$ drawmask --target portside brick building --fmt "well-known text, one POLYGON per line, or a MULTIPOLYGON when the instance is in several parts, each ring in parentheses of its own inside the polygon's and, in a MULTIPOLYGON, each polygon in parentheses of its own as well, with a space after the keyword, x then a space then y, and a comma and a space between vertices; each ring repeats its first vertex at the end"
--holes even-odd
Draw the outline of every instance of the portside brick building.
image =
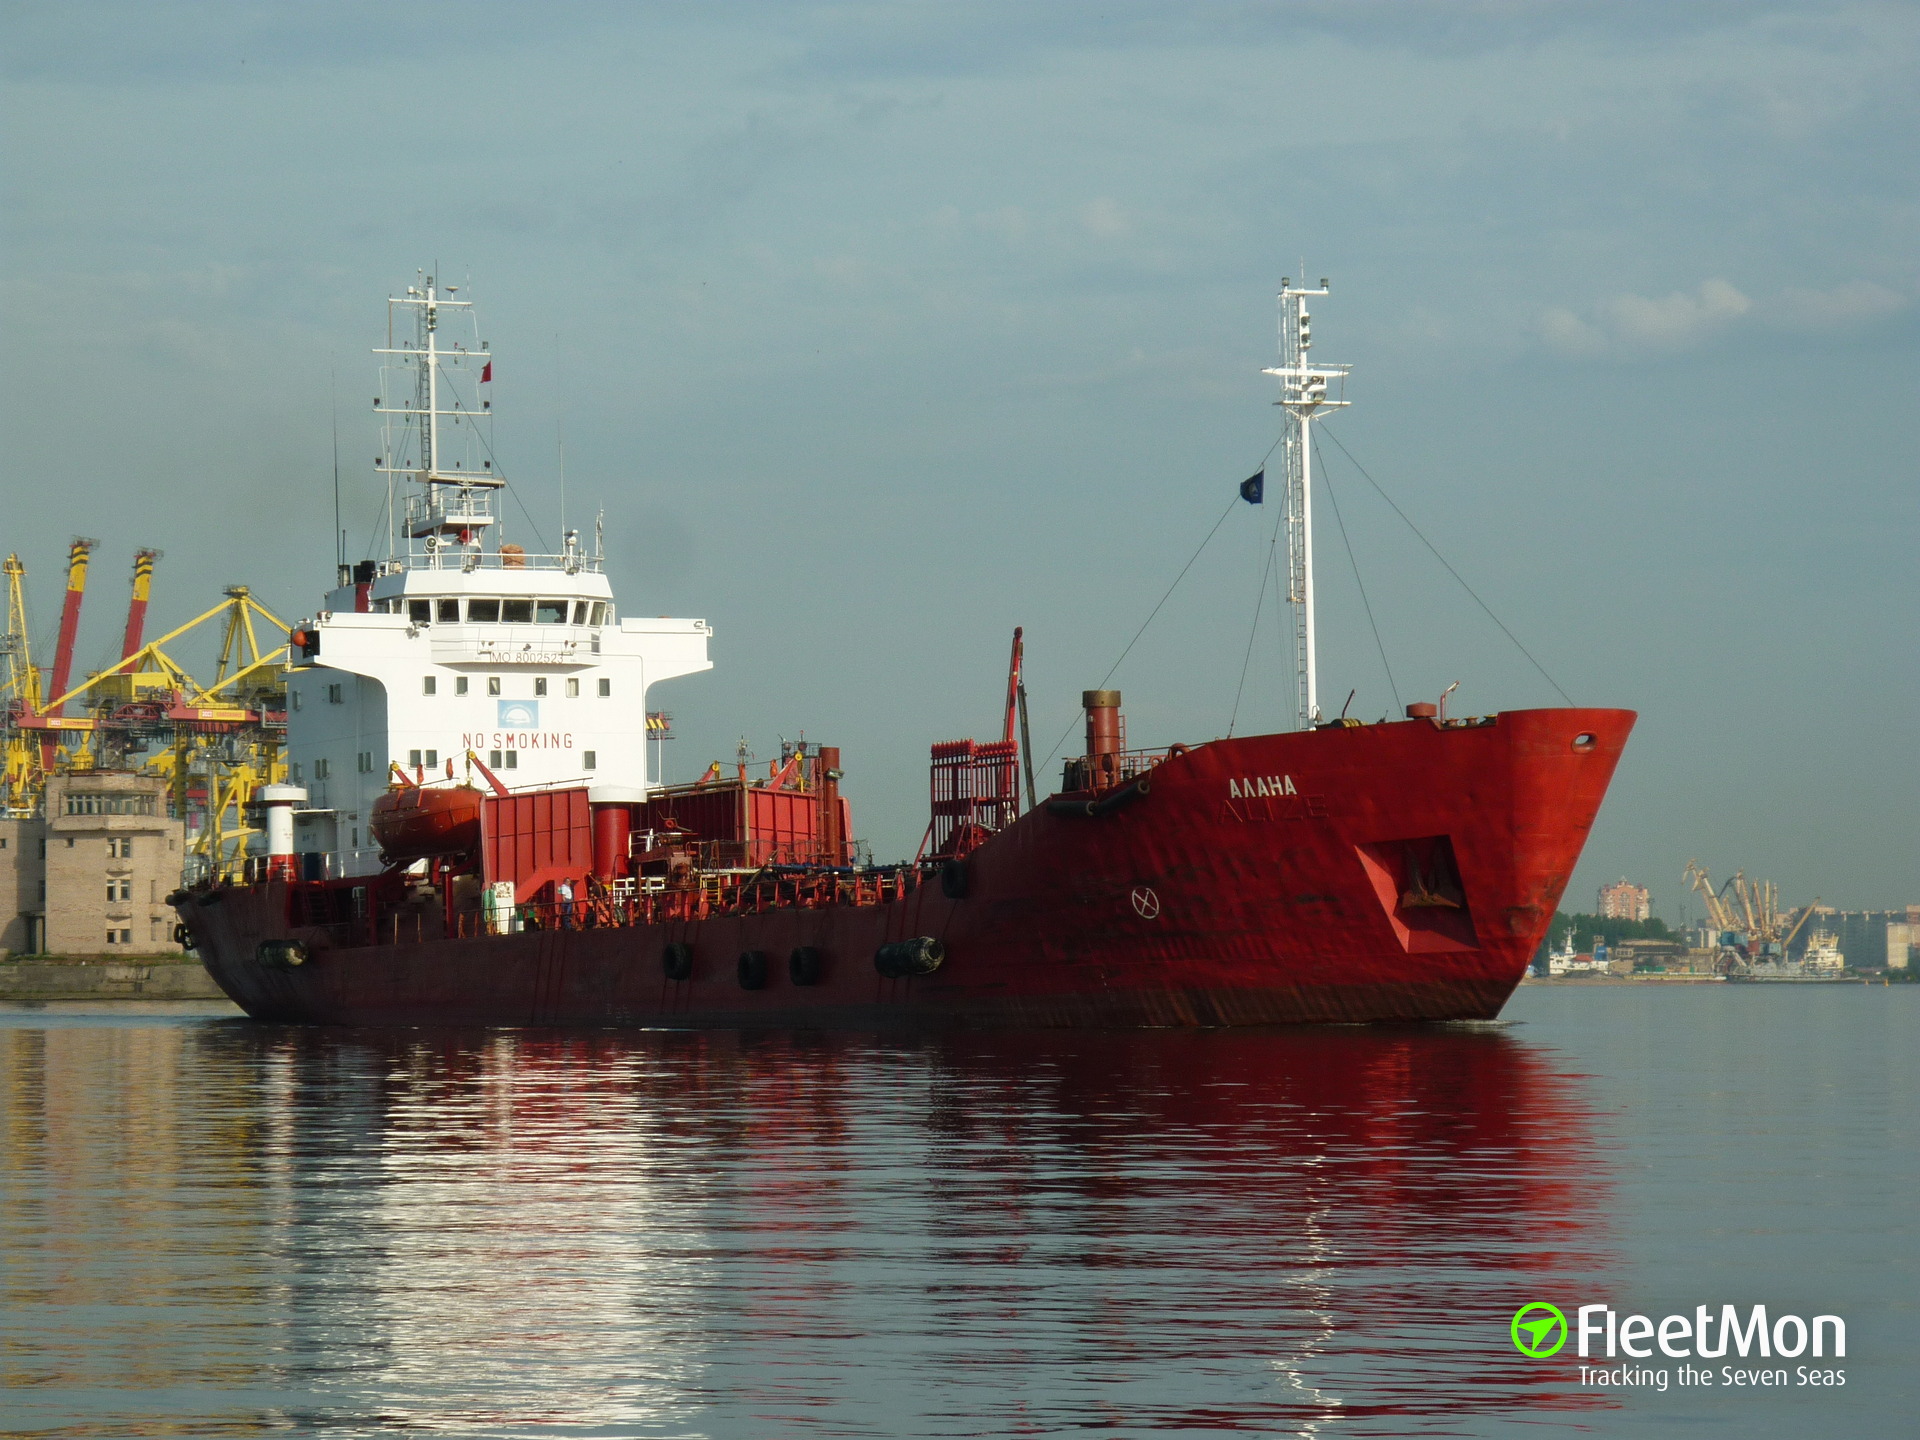
POLYGON ((48 779, 44 818, 0 822, 0 904, 8 905, 0 947, 14 953, 137 955, 177 954, 180 948, 172 939, 175 917, 165 898, 181 881, 186 845, 185 823, 168 818, 164 780, 119 772, 83 772, 48 779))

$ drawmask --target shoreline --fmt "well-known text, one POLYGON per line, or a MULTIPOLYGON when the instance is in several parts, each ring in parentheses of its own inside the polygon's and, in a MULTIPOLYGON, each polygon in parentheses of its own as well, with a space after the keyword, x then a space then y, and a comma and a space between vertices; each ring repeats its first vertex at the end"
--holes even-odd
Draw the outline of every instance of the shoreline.
POLYGON ((0 1000, 90 1000, 123 999, 203 1001, 227 999, 201 963, 194 957, 155 956, 134 958, 38 956, 0 960, 0 1000))

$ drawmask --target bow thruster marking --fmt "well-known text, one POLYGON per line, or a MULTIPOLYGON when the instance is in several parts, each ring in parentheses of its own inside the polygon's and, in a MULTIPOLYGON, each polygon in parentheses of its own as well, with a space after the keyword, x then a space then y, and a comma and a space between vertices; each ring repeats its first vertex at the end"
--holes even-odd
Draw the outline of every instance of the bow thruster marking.
POLYGON ((1136 886, 1131 893, 1131 903, 1137 914, 1143 918, 1151 920, 1159 915, 1161 908, 1161 902, 1153 889, 1146 886, 1136 886))

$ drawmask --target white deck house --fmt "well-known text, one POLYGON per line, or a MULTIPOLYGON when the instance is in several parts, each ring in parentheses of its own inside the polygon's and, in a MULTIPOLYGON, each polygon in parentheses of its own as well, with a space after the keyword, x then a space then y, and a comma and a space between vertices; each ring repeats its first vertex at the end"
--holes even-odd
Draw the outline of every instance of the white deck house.
POLYGON ((389 558, 340 568, 339 582, 315 619, 298 624, 291 653, 287 742, 290 782, 308 794, 295 816, 295 846, 306 874, 352 875, 382 868, 368 828, 374 802, 390 785, 392 765, 429 781, 486 783, 466 762, 470 751, 511 789, 583 784, 636 799, 657 781, 647 764, 647 693, 659 681, 707 670, 710 628, 704 620, 620 617, 597 543, 590 555, 568 531, 558 554, 536 554, 498 541, 488 424, 491 357, 485 346, 449 345, 438 333, 447 309, 470 319, 470 304, 440 295, 431 277, 389 305, 415 311, 418 342, 386 349, 383 382, 402 372, 412 392, 400 406, 383 403, 387 424, 381 464, 392 490, 402 480, 418 485, 398 515, 391 504, 389 558))

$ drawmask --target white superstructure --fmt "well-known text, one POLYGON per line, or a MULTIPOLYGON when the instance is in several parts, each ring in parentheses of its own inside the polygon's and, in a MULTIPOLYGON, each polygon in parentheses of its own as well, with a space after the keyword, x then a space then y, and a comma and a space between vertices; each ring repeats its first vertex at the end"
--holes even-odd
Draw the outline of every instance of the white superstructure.
POLYGON ((513 789, 585 783, 635 799, 658 779, 646 770, 647 692, 658 681, 711 669, 705 620, 622 617, 605 574, 597 526, 591 553, 567 530, 556 553, 538 553, 504 540, 493 497, 502 487, 491 449, 491 352, 483 341, 449 338, 442 325, 473 332, 472 307, 428 278, 392 301, 379 407, 386 419, 378 468, 388 476, 388 557, 342 566, 318 616, 295 627, 288 684, 287 778, 310 797, 295 817, 295 847, 309 873, 360 874, 382 868, 369 828, 372 807, 398 766, 411 778, 469 780, 468 752, 513 789), (412 340, 393 339, 395 316, 411 320, 412 340))

